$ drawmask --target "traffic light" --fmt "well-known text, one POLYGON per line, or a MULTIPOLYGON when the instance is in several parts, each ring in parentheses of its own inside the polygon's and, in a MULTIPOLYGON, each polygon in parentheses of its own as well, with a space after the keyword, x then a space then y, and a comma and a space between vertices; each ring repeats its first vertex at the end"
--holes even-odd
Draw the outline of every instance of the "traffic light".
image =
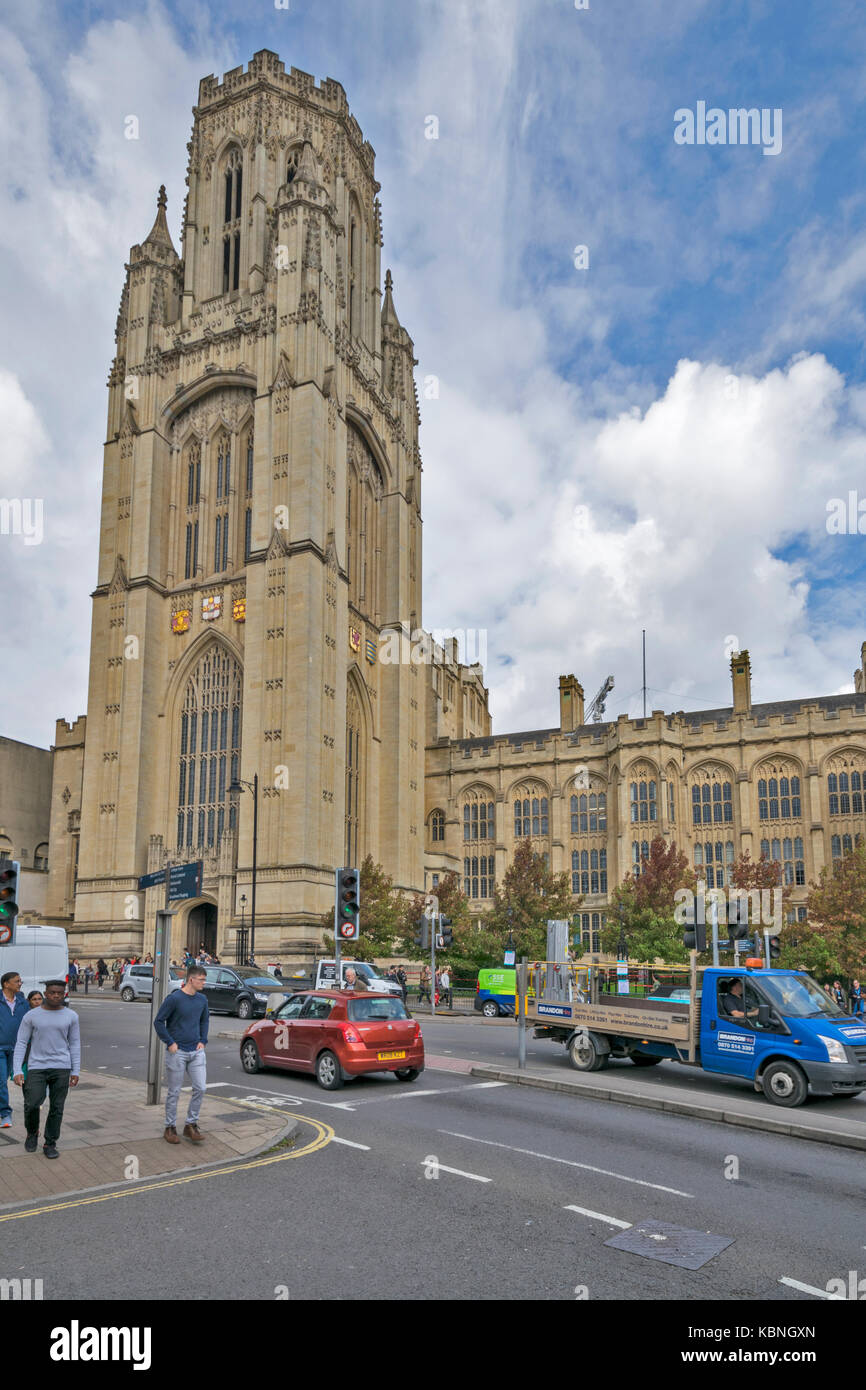
POLYGON ((728 909, 728 915, 729 939, 734 940, 742 940, 749 937, 749 898, 747 892, 741 896, 735 891, 729 896, 728 909))
POLYGON ((0 860, 0 945, 6 945, 11 943, 18 911, 18 900, 20 865, 17 861, 0 860))
POLYGON ((360 882, 358 870, 353 868, 342 868, 337 871, 337 934, 341 940, 358 940, 360 936, 360 882))
POLYGON ((691 903, 685 905, 685 915, 683 920, 686 928, 683 935, 683 942, 686 949, 691 950, 696 949, 699 953, 707 950, 707 943, 705 914, 702 910, 696 914, 695 904, 693 900, 691 903))
POLYGON ((440 931, 440 944, 443 949, 453 946, 453 933, 451 929, 452 923, 452 919, 440 915, 439 921, 440 931))
POLYGON ((423 915, 418 921, 415 932, 414 941, 416 947, 425 951, 429 948, 429 919, 423 915))
POLYGON ((777 937, 769 937, 769 953, 770 959, 777 959, 781 953, 781 949, 779 941, 777 937))

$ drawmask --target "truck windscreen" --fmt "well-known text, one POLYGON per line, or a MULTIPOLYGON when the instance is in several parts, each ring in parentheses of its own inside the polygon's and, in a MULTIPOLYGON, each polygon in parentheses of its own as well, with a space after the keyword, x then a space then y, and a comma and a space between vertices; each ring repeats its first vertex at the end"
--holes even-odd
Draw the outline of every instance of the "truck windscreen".
POLYGON ((783 1016, 801 1018, 825 1016, 834 1017, 844 1016, 843 1012, 829 995, 808 976, 759 976, 761 990, 783 1016))

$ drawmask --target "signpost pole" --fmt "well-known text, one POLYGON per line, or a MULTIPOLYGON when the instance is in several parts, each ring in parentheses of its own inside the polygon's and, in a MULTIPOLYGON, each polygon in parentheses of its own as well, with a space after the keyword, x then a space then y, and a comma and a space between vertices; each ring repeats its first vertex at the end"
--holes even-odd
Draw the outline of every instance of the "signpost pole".
POLYGON ((436 1007, 436 995, 437 991, 436 978, 436 933, 438 925, 438 914, 434 913, 430 915, 431 952, 431 971, 432 975, 431 982, 432 987, 431 992, 431 1015, 435 1017, 436 1007))
POLYGON ((526 1004, 527 982, 527 958, 523 956, 516 971, 517 977, 518 1038, 518 1069, 525 1069, 526 1065, 526 1004))
POLYGON ((718 914, 718 903, 715 894, 711 901, 712 938, 713 954, 713 961, 714 967, 718 968, 720 964, 719 949, 718 914))
MULTIPOLYGON (((169 910, 157 911, 154 947, 154 965, 147 1063, 146 1104, 158 1105, 160 1101, 161 1077, 161 1044, 154 1031, 153 1022, 167 992, 171 946, 171 927, 172 915, 169 910)), ((166 895, 168 899, 168 869, 166 875, 166 895)))
POLYGON ((338 928, 339 928, 338 905, 340 874, 338 868, 335 872, 335 896, 334 919, 335 961, 335 978, 334 987, 339 990, 342 986, 341 963, 341 943, 338 928))

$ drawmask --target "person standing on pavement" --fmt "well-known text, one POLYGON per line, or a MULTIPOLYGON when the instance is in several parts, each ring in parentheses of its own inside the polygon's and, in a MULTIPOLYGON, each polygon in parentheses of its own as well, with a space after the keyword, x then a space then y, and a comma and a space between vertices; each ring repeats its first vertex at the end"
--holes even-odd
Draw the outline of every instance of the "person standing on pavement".
POLYGON ((431 967, 425 964, 421 969, 419 983, 419 1006, 426 994, 427 1001, 432 1003, 431 994, 431 967))
POLYGON ((864 996, 859 979, 854 978, 850 994, 850 1011, 853 1016, 858 1016, 863 1014, 864 1010, 864 996))
POLYGON ((13 1076, 13 1062, 14 1050, 20 1025, 29 1010, 21 989, 21 975, 15 971, 6 971, 0 979, 0 1128, 10 1128, 12 1121, 12 1110, 8 1090, 8 1079, 13 1076))
POLYGON ((440 981, 440 994, 444 1003, 448 1008, 452 1008, 451 983, 450 972, 447 965, 441 970, 440 981))
POLYGON ((79 969, 77 960, 73 959, 70 963, 69 968, 69 986, 70 992, 77 992, 78 973, 79 969))
POLYGON ((166 1102, 164 1139, 174 1145, 180 1142, 176 1129, 178 1101, 188 1071, 192 1092, 183 1135, 194 1143, 203 1142, 205 1137, 199 1130, 198 1121, 202 1101, 206 1088, 206 1061, 205 1050, 208 1039, 209 1010, 206 997, 202 993, 206 980, 206 971, 201 965, 193 964, 188 968, 185 981, 181 988, 167 995, 156 1015, 153 1026, 159 1038, 167 1045, 166 1062, 166 1102))
POLYGON ((80 1069, 80 1036, 79 1017, 65 1003, 66 981, 51 980, 46 983, 43 1005, 29 1011, 20 1024, 15 1045, 13 1065, 15 1085, 23 1086, 26 1137, 25 1152, 34 1153, 38 1146, 41 1105, 48 1093, 49 1107, 44 1133, 43 1152, 47 1159, 59 1158, 58 1146, 66 1098, 70 1087, 78 1086, 80 1069), (29 1050, 27 1075, 24 1077, 24 1062, 29 1050))

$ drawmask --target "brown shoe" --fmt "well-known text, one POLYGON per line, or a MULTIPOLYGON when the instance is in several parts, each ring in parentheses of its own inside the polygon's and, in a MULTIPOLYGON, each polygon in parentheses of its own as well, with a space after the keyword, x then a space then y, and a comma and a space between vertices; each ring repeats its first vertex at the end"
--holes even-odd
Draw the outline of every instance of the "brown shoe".
POLYGON ((164 1131, 164 1139, 171 1144, 179 1144, 180 1140, 177 1134, 175 1126, 167 1126, 164 1131))
POLYGON ((195 1143, 204 1142, 205 1137, 200 1131, 197 1124, 187 1123, 184 1128, 183 1135, 195 1143))

